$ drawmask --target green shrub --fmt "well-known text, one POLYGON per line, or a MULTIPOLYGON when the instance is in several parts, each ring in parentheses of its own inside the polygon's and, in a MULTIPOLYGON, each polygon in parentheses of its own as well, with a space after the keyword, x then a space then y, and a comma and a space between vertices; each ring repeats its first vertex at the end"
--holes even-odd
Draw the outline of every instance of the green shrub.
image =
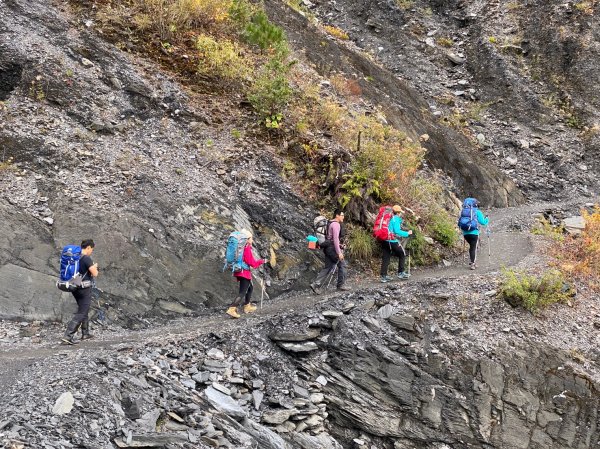
POLYGON ((423 265, 427 264, 427 261, 436 258, 428 250, 429 245, 425 239, 425 235, 415 226, 411 224, 407 224, 407 227, 413 231, 413 233, 406 246, 410 253, 412 265, 423 265))
POLYGON ((283 113, 292 96, 293 92, 287 78, 287 74, 289 70, 289 66, 276 55, 263 67, 260 74, 256 79, 250 89, 248 98, 254 109, 256 110, 267 127, 274 128, 278 127, 283 118, 283 113))
POLYGON ((287 47, 287 43, 284 31, 279 27, 271 23, 263 9, 254 14, 254 15, 247 25, 243 34, 248 42, 257 46, 264 50, 271 48, 278 48, 287 47))
POLYGON ((230 18, 237 26, 241 30, 245 30, 252 18, 256 12, 256 7, 250 3, 246 0, 233 0, 230 5, 228 13, 230 18))
POLYGON ((452 247, 457 243, 459 235, 457 234, 456 224, 447 212, 439 212, 434 214, 430 217, 428 230, 434 239, 447 247, 452 247))
POLYGON ((503 271, 503 277, 500 289, 500 297, 505 300, 514 307, 521 306, 535 314, 542 309, 556 302, 565 302, 572 294, 572 289, 565 284, 563 276, 559 270, 551 270, 545 273, 540 277, 530 275, 522 271, 508 270, 503 271))
POLYGON ((376 241, 371 234, 371 232, 361 227, 353 227, 349 233, 348 250, 353 260, 357 260, 363 262, 368 263, 372 260, 375 250, 376 241))
POLYGON ((241 51, 237 44, 228 40, 218 41, 207 35, 200 35, 197 40, 197 48, 200 54, 200 61, 198 67, 198 75, 220 78, 231 81, 244 79, 249 75, 249 68, 246 60, 240 55, 241 51))

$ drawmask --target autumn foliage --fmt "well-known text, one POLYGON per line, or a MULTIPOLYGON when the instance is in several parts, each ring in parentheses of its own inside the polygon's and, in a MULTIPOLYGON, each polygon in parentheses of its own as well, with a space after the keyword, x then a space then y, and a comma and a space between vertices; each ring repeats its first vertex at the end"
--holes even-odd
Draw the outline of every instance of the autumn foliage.
POLYGON ((559 262, 560 269, 571 277, 585 282, 592 288, 596 290, 600 290, 600 206, 596 205, 592 212, 588 212, 584 211, 582 214, 586 222, 585 230, 579 235, 570 236, 558 245, 558 249, 556 255, 559 262))

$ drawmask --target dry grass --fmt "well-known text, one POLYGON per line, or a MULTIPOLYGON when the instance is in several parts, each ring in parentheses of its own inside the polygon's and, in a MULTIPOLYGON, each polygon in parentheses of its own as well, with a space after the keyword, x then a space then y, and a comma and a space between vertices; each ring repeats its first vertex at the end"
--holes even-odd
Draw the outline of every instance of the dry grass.
POLYGON ((336 38, 343 40, 348 40, 349 38, 348 34, 341 29, 334 26, 326 25, 325 24, 324 29, 326 33, 336 38))
POLYGON ((361 95, 362 90, 358 81, 354 79, 346 79, 342 74, 337 74, 330 78, 331 85, 337 94, 344 97, 356 97, 361 95))
POLYGON ((248 64, 248 59, 244 57, 240 47, 237 43, 227 40, 218 40, 206 35, 200 35, 197 40, 197 48, 200 54, 200 58, 198 70, 198 75, 230 81, 245 80, 249 75, 251 68, 248 64))
POLYGON ((565 238, 563 242, 555 246, 554 253, 559 262, 559 268, 571 278, 578 279, 584 282, 590 287, 595 290, 600 290, 600 206, 597 205, 591 213, 584 211, 582 214, 586 222, 586 227, 581 235, 576 235, 565 238))

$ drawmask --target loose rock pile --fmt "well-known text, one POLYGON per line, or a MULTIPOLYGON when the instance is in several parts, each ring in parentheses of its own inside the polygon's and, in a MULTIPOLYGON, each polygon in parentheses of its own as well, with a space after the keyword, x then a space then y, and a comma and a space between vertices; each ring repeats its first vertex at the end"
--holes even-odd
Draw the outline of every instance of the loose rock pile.
MULTIPOLYGON (((3 404, 0 439, 5 448, 21 447, 60 448, 82 447, 100 449, 117 447, 331 449, 410 449, 416 444, 429 449, 469 447, 513 448, 522 434, 534 434, 530 442, 545 442, 547 448, 576 447, 576 440, 598 441, 598 432, 582 424, 600 401, 591 388, 598 376, 595 363, 583 369, 569 359, 568 353, 548 346, 548 341, 560 342, 566 347, 586 347, 594 319, 581 321, 571 308, 549 316, 543 326, 494 298, 496 287, 493 277, 480 277, 467 284, 460 280, 434 279, 362 290, 326 298, 323 304, 306 307, 302 313, 286 313, 260 321, 230 321, 219 332, 190 328, 188 335, 173 336, 165 326, 163 334, 140 342, 58 349, 41 359, 37 357, 21 378, 0 393, 3 404), (567 441, 561 435, 561 421, 572 428, 576 439, 567 441), (577 323, 578 332, 567 335, 561 331, 567 323, 577 323)), ((586 357, 596 357, 590 345, 586 357)))

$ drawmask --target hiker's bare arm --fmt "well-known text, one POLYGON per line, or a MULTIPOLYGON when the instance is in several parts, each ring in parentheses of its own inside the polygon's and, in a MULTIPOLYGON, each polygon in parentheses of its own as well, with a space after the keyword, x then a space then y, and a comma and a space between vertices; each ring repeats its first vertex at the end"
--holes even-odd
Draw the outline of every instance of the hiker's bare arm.
POLYGON ((98 275, 98 264, 96 263, 89 268, 89 273, 92 275, 90 276, 97 277, 98 275))

